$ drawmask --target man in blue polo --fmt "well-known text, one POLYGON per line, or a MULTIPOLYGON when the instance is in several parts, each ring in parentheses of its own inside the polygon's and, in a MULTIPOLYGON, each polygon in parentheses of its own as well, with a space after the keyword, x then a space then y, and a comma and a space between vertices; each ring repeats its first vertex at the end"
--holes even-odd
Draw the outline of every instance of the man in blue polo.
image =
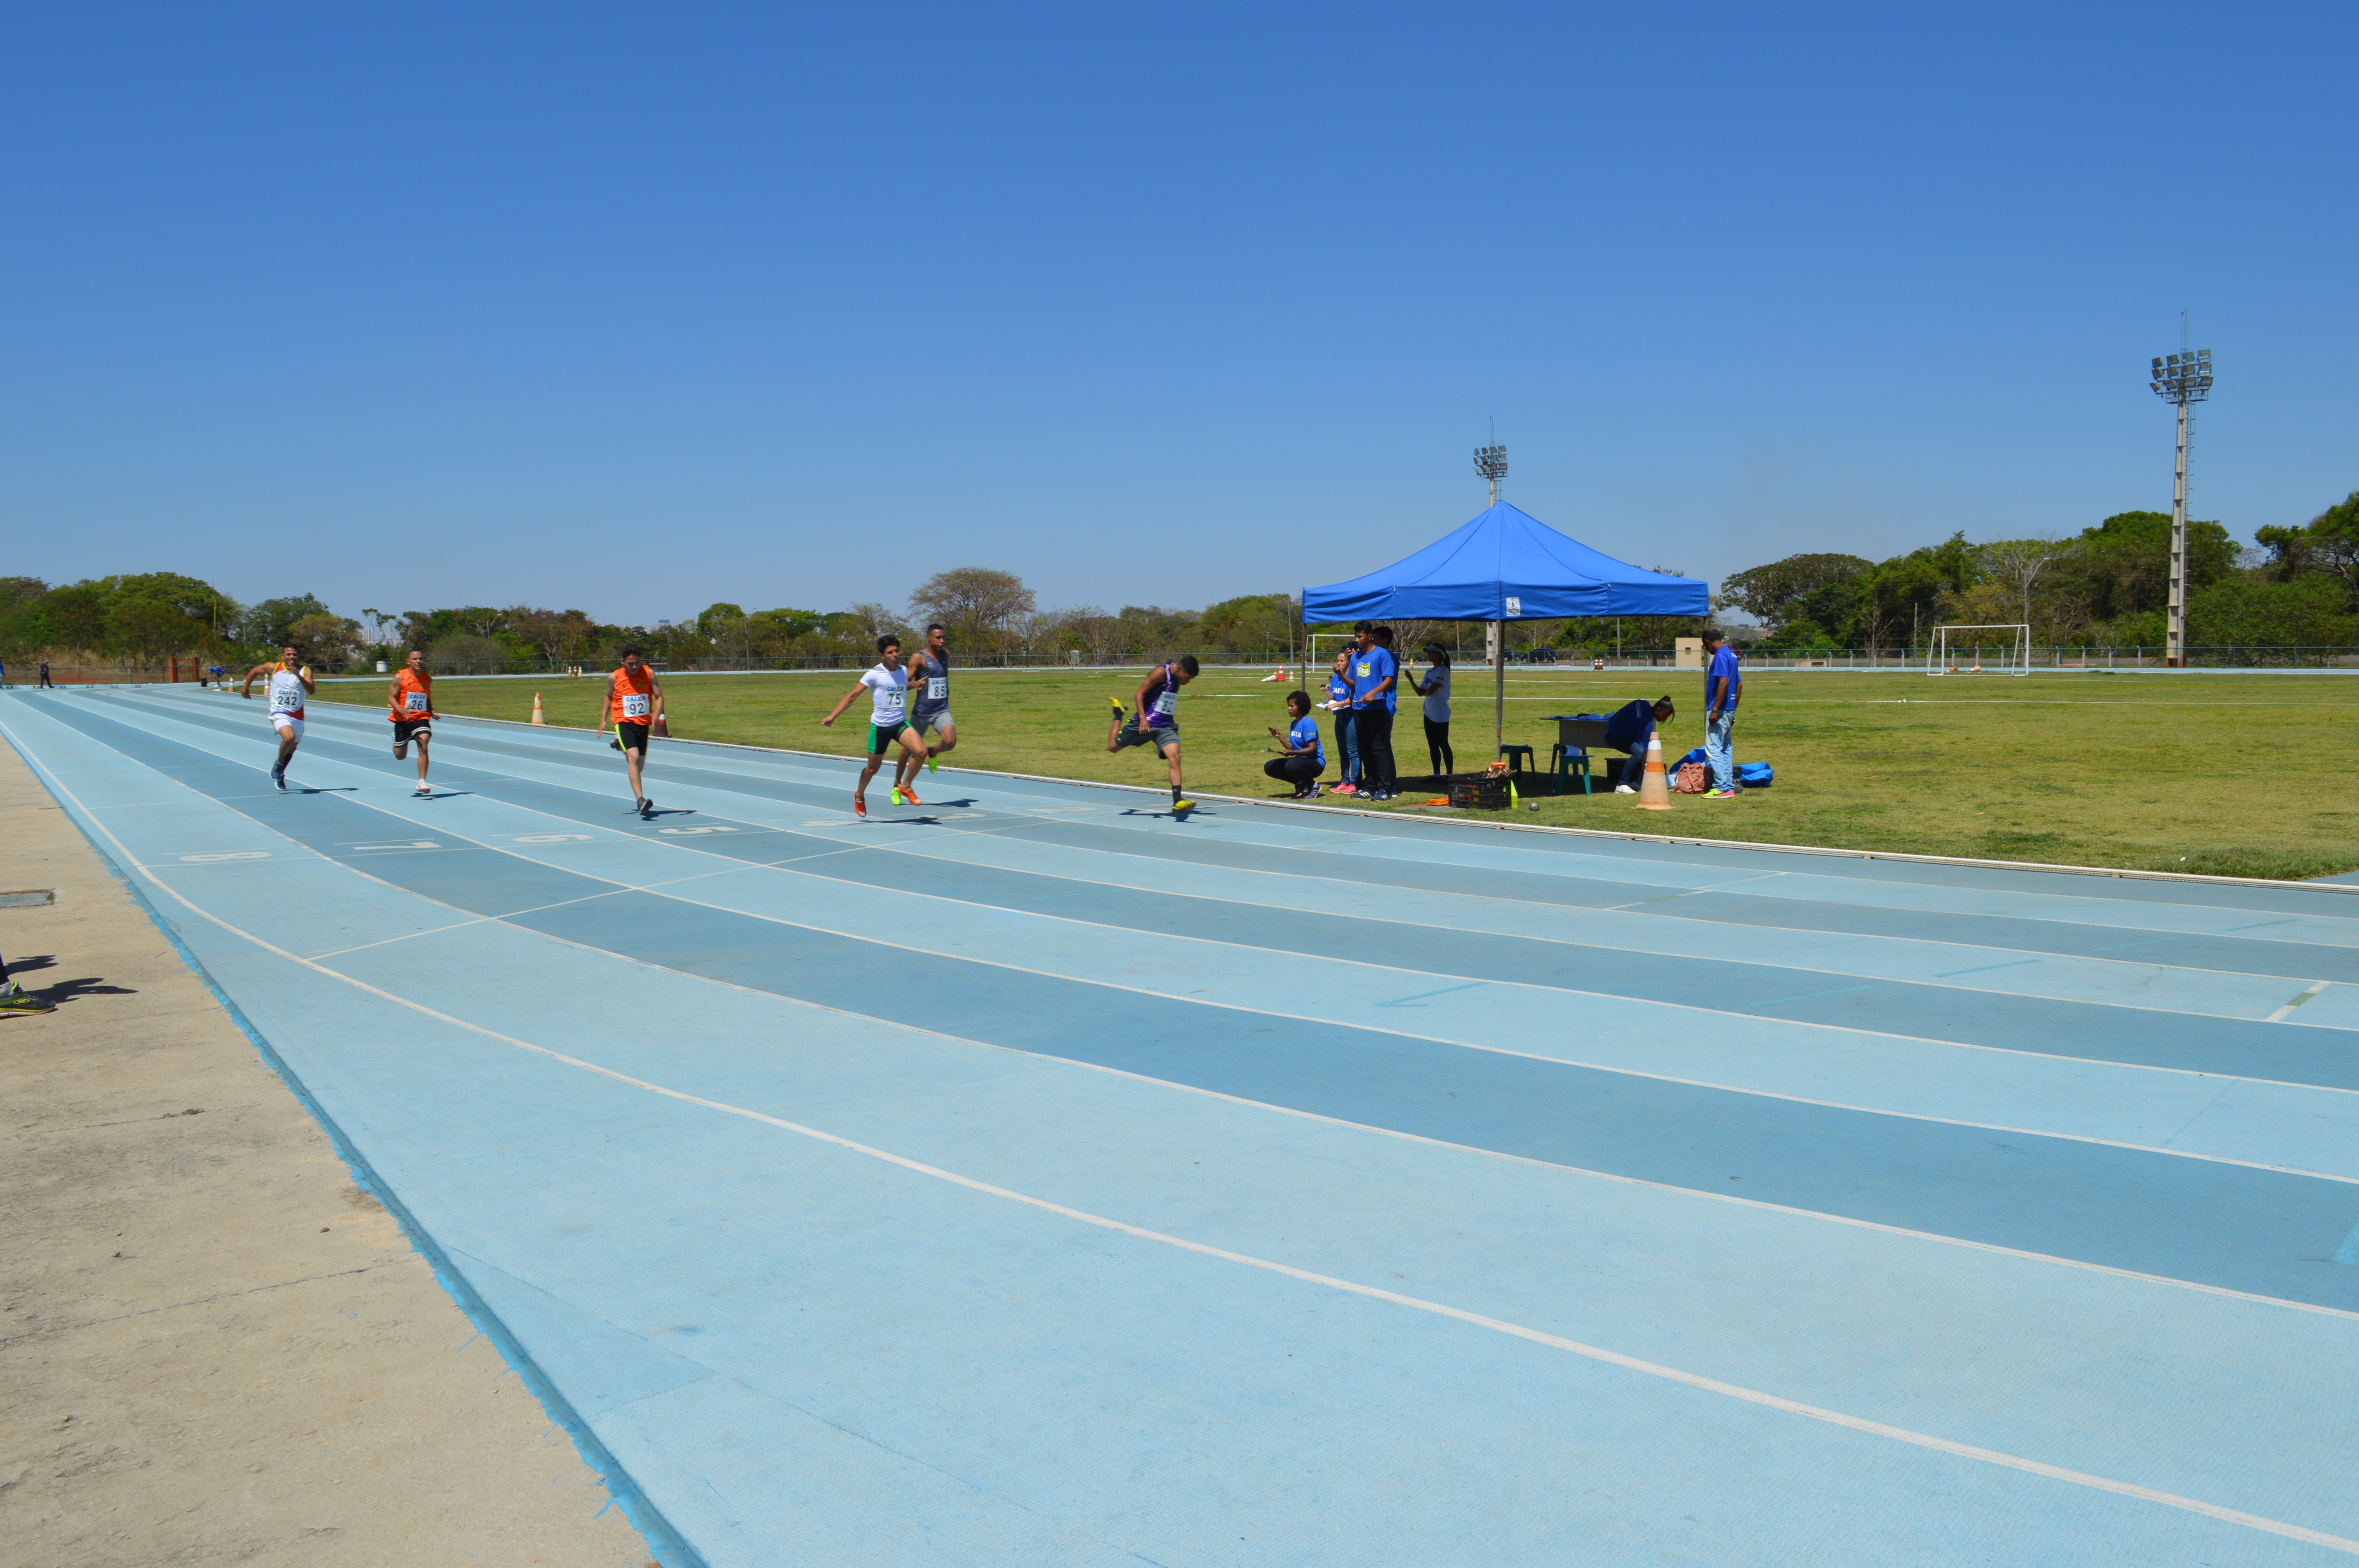
POLYGON ((1742 680, 1736 654, 1719 629, 1706 627, 1701 638, 1710 657, 1706 681, 1707 696, 1705 752, 1712 787, 1706 794, 1709 798, 1733 798, 1739 793, 1733 761, 1733 722, 1741 692, 1742 680))
POLYGON ((1629 754, 1614 793, 1636 794, 1642 781, 1648 738, 1655 734, 1658 726, 1671 719, 1676 709, 1668 695, 1650 703, 1638 698, 1617 709, 1608 719, 1603 743, 1629 754))

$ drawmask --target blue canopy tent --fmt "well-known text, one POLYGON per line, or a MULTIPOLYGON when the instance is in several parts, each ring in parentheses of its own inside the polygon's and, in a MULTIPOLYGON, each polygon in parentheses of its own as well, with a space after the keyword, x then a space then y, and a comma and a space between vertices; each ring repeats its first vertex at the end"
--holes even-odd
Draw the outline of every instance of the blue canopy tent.
MULTIPOLYGON (((1504 623, 1510 620, 1598 616, 1704 615, 1710 607, 1706 583, 1638 568, 1584 546, 1502 501, 1435 543, 1383 569, 1344 582, 1304 589, 1301 614, 1305 623, 1394 618, 1493 622, 1495 649, 1504 650, 1504 623)), ((1504 741, 1504 657, 1495 656, 1495 741, 1504 741)))

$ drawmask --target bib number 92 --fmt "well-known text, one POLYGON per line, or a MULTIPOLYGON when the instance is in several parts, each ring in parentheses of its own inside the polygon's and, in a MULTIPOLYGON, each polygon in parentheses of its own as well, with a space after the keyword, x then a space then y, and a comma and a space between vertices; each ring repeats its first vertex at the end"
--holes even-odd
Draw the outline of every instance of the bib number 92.
POLYGON ((623 716, 628 719, 643 719, 648 717, 650 710, 650 698, 647 695, 632 694, 623 697, 623 716))

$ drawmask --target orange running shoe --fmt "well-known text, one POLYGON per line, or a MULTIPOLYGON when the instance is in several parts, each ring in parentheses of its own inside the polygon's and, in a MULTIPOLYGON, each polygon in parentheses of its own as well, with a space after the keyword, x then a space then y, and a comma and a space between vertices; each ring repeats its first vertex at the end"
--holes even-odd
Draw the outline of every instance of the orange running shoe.
POLYGON ((855 793, 853 798, 854 812, 856 818, 864 820, 867 815, 867 809, 864 798, 862 795, 855 793))
POLYGON ((900 792, 907 804, 912 806, 921 806, 921 802, 916 795, 911 784, 904 784, 901 788, 900 792))

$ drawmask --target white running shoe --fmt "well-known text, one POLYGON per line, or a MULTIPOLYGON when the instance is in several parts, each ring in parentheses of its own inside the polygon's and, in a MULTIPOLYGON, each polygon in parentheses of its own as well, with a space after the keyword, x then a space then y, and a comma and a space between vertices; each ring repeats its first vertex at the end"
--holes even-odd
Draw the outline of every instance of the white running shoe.
POLYGON ((1634 795, 1639 793, 1631 786, 1625 784, 1617 784, 1614 789, 1614 793, 1618 795, 1634 795))

